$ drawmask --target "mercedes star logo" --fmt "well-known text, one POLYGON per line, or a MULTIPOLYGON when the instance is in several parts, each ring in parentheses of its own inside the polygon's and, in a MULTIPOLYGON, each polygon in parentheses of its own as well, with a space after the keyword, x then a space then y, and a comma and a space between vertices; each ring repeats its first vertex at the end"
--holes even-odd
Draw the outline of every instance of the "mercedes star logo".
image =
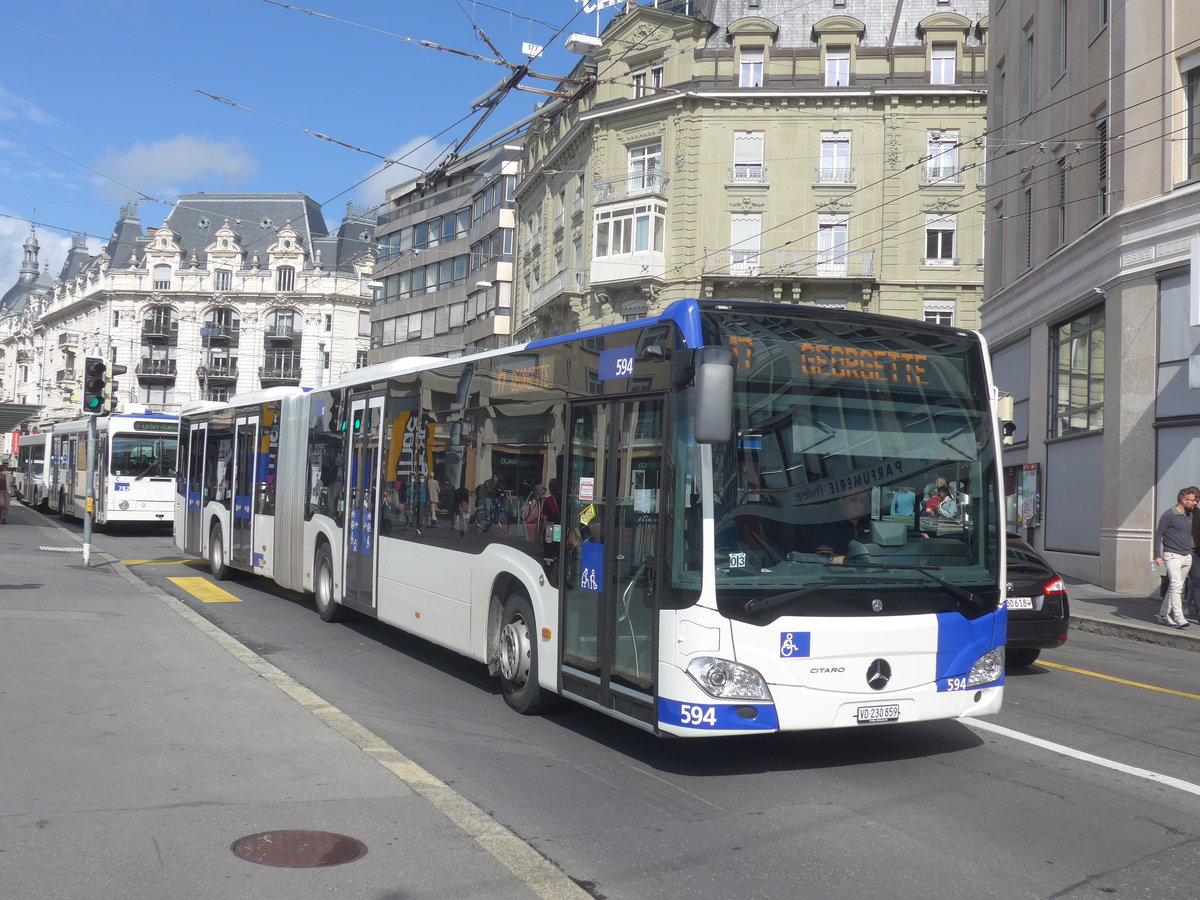
POLYGON ((867 672, 867 682, 870 687, 875 690, 881 690, 887 686, 890 681, 892 673, 889 663, 885 660, 881 658, 873 661, 869 666, 867 672))

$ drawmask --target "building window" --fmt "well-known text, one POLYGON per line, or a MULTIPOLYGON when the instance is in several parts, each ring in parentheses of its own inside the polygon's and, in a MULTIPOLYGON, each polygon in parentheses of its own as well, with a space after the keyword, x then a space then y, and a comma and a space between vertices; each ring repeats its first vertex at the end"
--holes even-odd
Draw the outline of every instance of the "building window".
POLYGON ((848 241, 848 219, 843 216, 823 217, 818 224, 818 273, 838 274, 845 272, 848 241))
POLYGON ((356 368, 362 368, 368 365, 368 350, 356 350, 356 368))
POLYGON ((1097 168, 1096 173, 1097 218, 1104 218, 1108 213, 1107 179, 1108 175, 1108 128, 1106 119, 1101 119, 1096 122, 1097 168))
POLYGON ((1200 68, 1195 68, 1186 73, 1187 128, 1188 179, 1200 177, 1200 68))
POLYGON ((734 214, 731 218, 731 238, 730 275, 750 276, 759 274, 759 258, 761 239, 761 214, 734 214))
POLYGON ((659 64, 633 72, 631 76, 633 87, 633 95, 635 99, 658 94, 663 87, 664 67, 659 64))
POLYGON ((158 291, 171 289, 171 277, 172 271, 170 266, 164 265, 156 265, 153 270, 153 289, 158 291))
POLYGON ((761 87, 763 83, 764 49, 760 48, 745 48, 740 52, 739 67, 739 86, 744 87, 761 87))
POLYGON ((1103 29, 1107 26, 1109 17, 1109 0, 1093 0, 1096 4, 1098 24, 1098 31, 1103 29))
POLYGON ((932 131, 928 133, 926 169, 923 173, 925 182, 948 181, 961 181, 961 175, 958 158, 959 138, 958 131, 932 131))
POLYGON ((229 292, 232 288, 232 270, 225 268, 217 268, 214 273, 214 290, 220 292, 229 292))
POLYGON ((850 162, 850 137, 849 133, 829 132, 821 134, 820 163, 817 173, 817 183, 852 183, 853 177, 850 162))
POLYGON ((849 85, 850 65, 850 47, 831 47, 826 50, 825 67, 825 86, 845 86, 849 85))
POLYGON ((113 319, 112 323, 114 327, 119 326, 120 322, 120 315, 119 311, 113 310, 113 319))
POLYGON ((656 203, 610 208, 597 212, 595 216, 595 257, 599 258, 651 251, 663 253, 665 228, 665 207, 656 203))
POLYGON ((1052 345, 1051 414, 1050 433, 1052 438, 1098 430, 1103 427, 1104 354, 1104 307, 1098 306, 1085 313, 1052 329, 1052 345))
MULTIPOLYGON (((643 191, 654 190, 658 188, 662 152, 661 143, 654 143, 631 148, 629 152, 629 189, 631 193, 643 191)), ((540 222, 537 229, 540 233, 540 222)))
POLYGON ((295 274, 295 269, 290 266, 281 266, 276 271, 276 290, 280 292, 290 292, 294 290, 295 274))
POLYGON ((926 250, 923 264, 929 266, 953 266, 959 264, 955 254, 956 233, 954 216, 926 216, 926 250))
POLYGON ((1058 27, 1059 31, 1058 66, 1058 72, 1063 73, 1067 72, 1069 58, 1068 51, 1069 22, 1068 17, 1068 0, 1059 0, 1059 6, 1058 27))
POLYGON ((1029 32, 1026 36, 1025 41, 1024 55, 1022 59, 1022 83, 1021 87, 1022 93, 1022 113, 1027 114, 1033 111, 1036 91, 1035 76, 1036 71, 1035 44, 1035 36, 1033 32, 1029 32))
POLYGON ((930 323, 949 326, 954 326, 955 303, 953 300, 924 300, 923 305, 923 321, 930 323))
POLYGON ((931 83, 937 85, 948 85, 955 84, 957 80, 956 68, 957 58, 957 46, 952 43, 936 43, 932 45, 931 58, 931 83))
MULTIPOLYGON (((369 335, 370 331, 370 315, 368 311, 362 310, 359 315, 359 323, 358 334, 361 336, 369 335)), ((331 324, 332 316, 327 316, 327 324, 331 324)), ((331 330, 329 327, 327 330, 331 330)))
POLYGON ((1026 188, 1024 191, 1024 216, 1025 224, 1024 247, 1024 267, 1027 271, 1032 265, 1032 215, 1033 209, 1032 188, 1026 188))
POLYGON ((735 131, 734 136, 732 181, 762 182, 764 178, 764 143, 765 133, 760 131, 735 131))

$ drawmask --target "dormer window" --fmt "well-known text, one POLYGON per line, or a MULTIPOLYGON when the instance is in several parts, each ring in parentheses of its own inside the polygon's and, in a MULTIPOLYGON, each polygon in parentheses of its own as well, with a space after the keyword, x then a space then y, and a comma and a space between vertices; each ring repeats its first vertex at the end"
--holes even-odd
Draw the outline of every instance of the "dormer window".
POLYGON ((158 291, 171 289, 171 281, 172 271, 170 266, 166 265, 156 265, 153 270, 153 289, 158 291))
POLYGON ((739 86, 744 87, 761 87, 763 82, 764 50, 761 46, 752 48, 745 48, 740 52, 739 69, 739 86))
POLYGON ((290 266, 281 266, 276 271, 276 290, 279 292, 290 292, 294 290, 295 280, 295 269, 290 266))
POLYGON ((825 86, 848 86, 850 76, 850 47, 831 47, 826 51, 825 74, 825 86))

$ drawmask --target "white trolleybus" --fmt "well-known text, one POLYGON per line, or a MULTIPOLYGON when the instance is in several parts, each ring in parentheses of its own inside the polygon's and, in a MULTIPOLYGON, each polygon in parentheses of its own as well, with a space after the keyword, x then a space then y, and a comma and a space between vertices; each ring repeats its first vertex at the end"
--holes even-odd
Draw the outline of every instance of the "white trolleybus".
MULTIPOLYGON (((97 437, 94 489, 94 522, 99 525, 114 523, 170 523, 172 518, 179 421, 175 416, 148 413, 144 414, 116 414, 96 417, 97 437)), ((79 419, 53 424, 50 434, 51 457, 49 495, 51 506, 61 518, 82 517, 86 511, 88 416, 79 419)))
POLYGON ((17 466, 13 476, 23 501, 34 508, 44 507, 48 503, 50 475, 49 432, 43 432, 35 434, 24 434, 19 437, 17 466))
POLYGON ((279 388, 183 409, 174 535, 181 550, 207 558, 217 579, 237 568, 313 594, 320 617, 331 622, 351 612, 373 617, 490 666, 514 710, 533 714, 561 695, 663 736, 729 735, 929 720, 996 713, 1002 702, 1006 621, 997 460, 998 436, 986 349, 978 334, 913 321, 789 305, 684 300, 653 318, 454 360, 407 359, 372 365, 322 389, 279 388), (940 515, 921 501, 927 487, 957 497, 940 515))

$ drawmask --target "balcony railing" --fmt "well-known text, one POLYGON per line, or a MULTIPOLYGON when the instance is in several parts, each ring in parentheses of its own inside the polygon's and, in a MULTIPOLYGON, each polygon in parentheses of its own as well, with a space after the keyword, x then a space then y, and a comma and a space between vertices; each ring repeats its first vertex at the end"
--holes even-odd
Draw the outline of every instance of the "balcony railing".
POLYGON ((963 184, 963 170, 957 166, 927 166, 922 171, 922 184, 963 184))
POLYGON ((938 257, 928 258, 922 258, 921 265, 927 267, 960 267, 960 259, 956 257, 952 258, 946 257, 938 257))
POLYGON ((21 363, 33 363, 33 355, 31 351, 25 350, 18 350, 16 353, 16 362, 21 363))
POLYGON ((857 251, 799 251, 779 250, 752 254, 726 251, 710 254, 706 257, 703 275, 716 277, 813 278, 833 277, 844 278, 871 278, 875 276, 873 250, 857 251))
POLYGON ((854 169, 850 167, 819 167, 815 170, 814 183, 819 184, 853 184, 855 180, 854 169))
POLYGON ((736 164, 728 169, 727 184, 767 184, 767 168, 761 164, 736 164))
POLYGON ((583 268, 573 267, 561 271, 531 292, 528 310, 531 312, 539 308, 552 299, 564 293, 577 292, 581 290, 583 279, 583 268))
POLYGON ((240 335, 240 324, 221 324, 206 322, 202 327, 202 338, 206 333, 208 341, 236 341, 240 335))
POLYGON ((144 358, 135 366, 135 372, 139 377, 160 378, 175 378, 177 373, 177 361, 173 359, 158 359, 144 358))
POLYGON ((210 383, 219 382, 236 381, 239 374, 238 369, 236 365, 230 365, 214 363, 206 367, 202 366, 198 367, 197 374, 202 383, 206 378, 210 383))
POLYGON ((594 185, 595 191, 594 198, 596 203, 607 203, 633 197, 655 194, 664 195, 671 177, 659 169, 650 169, 644 172, 629 174, 597 180, 594 185))
POLYGON ((265 337, 269 340, 291 340, 300 337, 302 332, 300 328, 289 324, 275 324, 267 327, 265 331, 265 337))
POLYGON ((301 380, 302 370, 300 366, 260 366, 258 370, 260 381, 267 382, 298 384, 301 380))
POLYGON ((178 321, 169 319, 153 317, 143 319, 142 336, 148 338, 168 338, 177 335, 178 329, 178 321))
POLYGON ((78 374, 75 369, 67 368, 56 370, 56 381, 61 384, 68 383, 73 383, 76 379, 78 374))
POLYGON ((75 332, 65 332, 59 335, 58 340, 58 347, 77 346, 79 342, 79 335, 75 332))

